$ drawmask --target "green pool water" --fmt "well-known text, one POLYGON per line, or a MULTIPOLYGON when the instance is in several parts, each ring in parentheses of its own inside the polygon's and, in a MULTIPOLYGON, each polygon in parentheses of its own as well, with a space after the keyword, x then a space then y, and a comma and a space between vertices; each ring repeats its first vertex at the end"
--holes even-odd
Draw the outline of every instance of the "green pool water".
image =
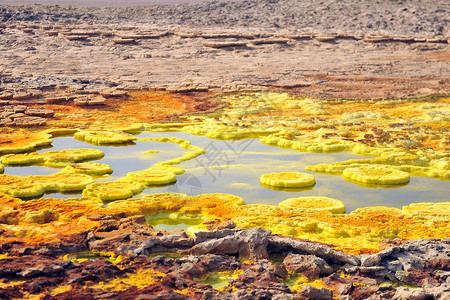
MULTIPOLYGON (((203 136, 197 136, 182 132, 164 132, 160 133, 144 132, 137 137, 175 137, 185 139, 195 145, 206 149, 207 153, 192 160, 181 163, 179 167, 186 169, 185 173, 178 176, 178 181, 173 185, 146 189, 143 193, 134 197, 140 197, 144 194, 168 192, 177 192, 193 195, 205 193, 229 193, 242 197, 247 204, 258 203, 276 205, 287 198, 305 196, 325 196, 335 198, 344 202, 348 213, 360 207, 373 206, 387 206, 400 208, 413 202, 436 202, 449 201, 448 193, 449 181, 422 177, 412 177, 409 184, 388 188, 377 186, 370 188, 361 186, 344 180, 342 176, 323 174, 305 171, 305 166, 364 157, 349 152, 331 153, 307 153, 265 145, 257 139, 250 139, 234 141, 213 140, 203 136), (261 173, 296 171, 315 174, 316 182, 315 187, 299 190, 275 190, 260 185, 261 173)), ((96 179, 97 182, 112 181, 125 176, 127 172, 145 169, 159 162, 182 156, 185 151, 178 144, 152 141, 143 142, 137 141, 131 145, 115 146, 96 146, 79 141, 71 137, 59 137, 53 139, 52 148, 38 150, 41 152, 74 148, 90 148, 99 149, 105 152, 105 157, 97 161, 111 166, 115 172, 108 177, 96 179), (156 154, 143 154, 149 150, 159 150, 156 154)), ((36 166, 12 167, 6 165, 4 174, 25 176, 34 175, 48 175, 61 170, 46 167, 36 166)), ((47 196, 63 198, 73 197, 74 194, 61 194, 55 193, 47 196)), ((170 224, 172 229, 183 228, 183 224, 170 224)))

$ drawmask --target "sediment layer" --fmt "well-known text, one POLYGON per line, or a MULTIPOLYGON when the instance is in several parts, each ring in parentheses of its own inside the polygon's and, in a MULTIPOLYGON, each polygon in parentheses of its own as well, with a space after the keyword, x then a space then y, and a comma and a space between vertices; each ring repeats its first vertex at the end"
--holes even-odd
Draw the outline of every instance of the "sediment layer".
MULTIPOLYGON (((449 61, 448 26, 445 1, 421 1, 378 3, 367 1, 355 3, 351 1, 325 2, 285 0, 275 1, 251 0, 253 1, 208 2, 196 5, 158 6, 142 8, 85 8, 45 6, 1 6, 0 50, 2 54, 0 65, 3 89, 7 92, 19 91, 25 87, 43 88, 48 87, 70 88, 79 91, 98 91, 110 87, 129 89, 152 88, 182 91, 195 90, 253 90, 285 88, 310 96, 326 98, 387 98, 447 93, 449 89, 448 71, 449 61)), ((102 104, 102 97, 78 97, 76 101, 79 105, 102 104)))

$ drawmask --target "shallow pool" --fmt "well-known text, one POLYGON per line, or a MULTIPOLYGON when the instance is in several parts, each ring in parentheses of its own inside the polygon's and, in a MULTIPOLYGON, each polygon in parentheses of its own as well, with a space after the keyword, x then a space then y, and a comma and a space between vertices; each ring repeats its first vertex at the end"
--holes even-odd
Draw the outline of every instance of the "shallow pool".
MULTIPOLYGON (((374 206, 388 206, 400 208, 413 202, 437 202, 448 201, 448 181, 421 177, 412 177, 409 184, 401 186, 368 188, 344 180, 342 176, 323 174, 305 171, 305 166, 364 157, 349 152, 331 153, 307 153, 265 145, 257 139, 248 139, 236 141, 213 140, 203 136, 197 136, 182 132, 165 132, 159 133, 145 132, 137 136, 142 138, 165 137, 175 137, 185 139, 200 147, 206 149, 207 153, 192 160, 181 163, 179 167, 186 169, 185 173, 178 176, 178 181, 173 185, 146 189, 142 194, 149 194, 165 192, 177 192, 193 195, 205 193, 228 193, 240 196, 248 203, 260 203, 276 205, 287 198, 305 196, 325 196, 335 198, 344 202, 349 213, 359 207, 374 206), (315 187, 300 190, 275 190, 260 185, 260 174, 284 171, 295 171, 311 173, 317 178, 315 187)), ((96 146, 79 141, 71 137, 59 137, 53 139, 52 147, 37 151, 42 152, 53 150, 88 148, 100 149, 105 152, 105 157, 97 161, 111 166, 115 172, 111 176, 96 179, 97 182, 112 181, 125 176, 127 172, 145 169, 159 162, 182 156, 185 151, 178 144, 169 142, 165 143, 153 141, 137 141, 131 145, 115 146, 96 146), (157 154, 144 154, 149 150, 159 150, 157 154)), ((5 167, 5 174, 25 176, 34 175, 48 175, 61 170, 41 166, 5 167)), ((47 196, 65 198, 74 196, 55 193, 47 196)))

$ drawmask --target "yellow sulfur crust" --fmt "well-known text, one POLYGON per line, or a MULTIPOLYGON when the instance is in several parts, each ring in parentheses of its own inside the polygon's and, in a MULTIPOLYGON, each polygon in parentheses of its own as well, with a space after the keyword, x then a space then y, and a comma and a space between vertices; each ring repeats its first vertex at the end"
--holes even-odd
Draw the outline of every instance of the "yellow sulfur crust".
POLYGON ((142 289, 160 280, 155 278, 161 278, 167 275, 163 273, 150 268, 148 269, 139 269, 134 273, 124 276, 118 277, 108 281, 95 284, 88 285, 89 288, 96 288, 104 290, 113 291, 120 291, 129 289, 132 286, 142 289))
POLYGON ((143 184, 147 186, 158 185, 163 185, 175 182, 177 179, 176 174, 170 171, 162 169, 154 168, 150 168, 144 170, 131 172, 127 173, 127 176, 123 179, 132 182, 138 182, 143 184))
POLYGON ((349 214, 343 214, 338 201, 327 199, 321 203, 323 209, 312 209, 311 198, 308 202, 297 198, 287 200, 278 206, 258 204, 245 205, 244 201, 239 197, 227 194, 205 194, 197 196, 190 196, 183 194, 163 193, 112 202, 105 209, 100 199, 92 197, 61 199, 37 199, 26 202, 0 194, 0 204, 2 208, 0 215, 0 226, 16 238, 25 237, 44 240, 55 239, 63 232, 77 232, 98 223, 87 221, 84 216, 94 213, 107 213, 122 212, 128 215, 145 215, 151 218, 159 218, 163 216, 179 223, 198 224, 187 229, 190 233, 206 229, 201 220, 216 220, 222 223, 232 219, 240 228, 264 227, 276 234, 286 235, 334 244, 338 250, 354 253, 377 251, 381 240, 388 238, 415 239, 422 238, 444 238, 450 234, 450 226, 448 222, 448 211, 450 211, 450 202, 434 204, 425 203, 408 205, 403 210, 385 207, 370 207, 357 210, 349 214), (41 211, 42 215, 36 215, 36 211, 41 211))
POLYGON ((129 142, 134 140, 135 138, 130 134, 120 131, 110 132, 112 131, 79 131, 73 135, 78 140, 84 141, 88 143, 96 145, 109 144, 120 144, 129 142))
POLYGON ((367 166, 355 167, 344 169, 343 174, 344 178, 370 184, 400 184, 405 183, 410 181, 410 177, 409 173, 398 170, 394 168, 382 165, 369 165, 367 166))
POLYGON ((83 192, 83 196, 89 197, 96 197, 104 201, 110 201, 130 198, 135 195, 140 193, 144 189, 143 185, 137 182, 117 181, 112 182, 98 183, 89 184, 83 192))
POLYGON ((62 168, 71 163, 94 159, 98 159, 104 157, 104 152, 100 150, 94 149, 66 149, 59 151, 51 151, 40 153, 35 152, 22 154, 12 154, 4 155, 1 159, 2 163, 9 165, 23 165, 42 164, 49 167, 62 168))
POLYGON ((345 206, 343 202, 339 200, 327 197, 319 196, 307 196, 309 197, 304 197, 290 198, 283 201, 277 205, 283 208, 291 208, 301 210, 328 211, 334 214, 345 213, 345 206))
MULTIPOLYGON (((205 153, 204 149, 192 145, 187 141, 175 138, 148 139, 176 143, 186 150, 183 156, 156 164, 153 168, 130 173, 117 182, 127 182, 124 186, 115 186, 116 182, 94 185, 85 191, 85 196, 91 192, 93 196, 65 199, 37 199, 26 202, 8 195, 24 197, 41 194, 50 190, 66 191, 83 188, 94 180, 85 174, 71 174, 22 177, 7 175, 0 175, 0 228, 6 233, 1 238, 6 241, 22 240, 28 243, 57 241, 63 233, 77 233, 99 225, 85 217, 93 213, 124 213, 128 215, 144 214, 149 218, 163 218, 196 225, 189 228, 189 232, 207 229, 201 221, 214 220, 219 223, 232 220, 241 228, 264 227, 276 234, 282 234, 334 244, 338 249, 354 253, 377 251, 383 239, 445 238, 450 235, 449 215, 450 203, 414 203, 400 209, 385 207, 366 207, 344 215, 340 200, 291 198, 282 202, 277 206, 261 204, 246 205, 241 198, 226 194, 207 194, 193 197, 181 194, 158 194, 116 201, 105 207, 101 199, 116 198, 112 195, 137 191, 130 184, 155 185, 173 182, 184 170, 175 165, 205 153)), ((136 119, 109 124, 91 117, 89 123, 84 123, 85 119, 69 121, 88 130, 76 133, 81 139, 95 143, 123 143, 139 140, 125 132, 138 132, 144 127, 150 131, 181 131, 223 139, 260 138, 264 144, 301 151, 320 152, 347 151, 373 157, 309 166, 308 171, 342 174, 352 180, 372 183, 372 177, 376 175, 375 183, 399 185, 407 179, 387 179, 376 174, 380 172, 405 176, 421 176, 450 178, 449 139, 447 135, 449 103, 448 99, 361 101, 329 101, 306 99, 295 95, 262 92, 254 93, 227 94, 219 98, 226 104, 220 111, 199 115, 179 116, 185 123, 169 123, 130 125, 130 122, 153 122, 153 119, 136 119), (363 174, 352 178, 354 173, 363 174)), ((74 133, 74 129, 62 129, 39 132, 5 129, 0 137, 0 154, 26 152, 51 143, 51 136, 74 133)), ((12 163, 34 163, 70 169, 70 165, 77 162, 69 150, 55 154, 48 162, 37 154, 1 157, 12 163)), ((180 110, 181 102, 170 101, 162 106, 165 110, 170 104, 180 110)), ((133 108, 137 104, 129 101, 127 109, 133 108)))
POLYGON ((58 173, 50 175, 21 177, 20 176, 8 175, 4 174, 0 175, 0 192, 16 197, 24 198, 40 196, 46 192, 55 191, 62 192, 81 191, 89 184, 94 182, 94 180, 91 176, 83 174, 75 174, 58 173))
POLYGON ((282 172, 280 173, 274 173, 262 174, 260 180, 261 184, 265 184, 271 186, 283 187, 294 188, 299 188, 304 187, 311 186, 315 184, 315 179, 314 175, 306 173, 294 172, 282 172))
POLYGON ((0 134, 0 154, 17 153, 21 153, 32 150, 38 147, 48 145, 52 143, 52 139, 49 139, 53 136, 45 132, 41 132, 35 133, 22 130, 18 130, 7 134, 0 134))
POLYGON ((109 174, 113 172, 112 168, 108 165, 107 164, 95 163, 73 163, 66 165, 66 166, 62 171, 62 172, 73 173, 81 173, 90 175, 95 176, 93 175, 101 176, 99 175, 109 174))

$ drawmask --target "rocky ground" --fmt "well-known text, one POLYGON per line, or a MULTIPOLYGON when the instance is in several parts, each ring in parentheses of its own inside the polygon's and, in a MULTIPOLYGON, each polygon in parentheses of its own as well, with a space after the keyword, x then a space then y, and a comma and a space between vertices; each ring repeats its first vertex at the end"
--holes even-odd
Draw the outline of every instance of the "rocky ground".
POLYGON ((293 238, 272 235, 270 231, 259 228, 246 230, 234 229, 234 224, 230 222, 211 232, 198 232, 193 239, 181 231, 168 232, 155 230, 145 223, 145 216, 126 217, 120 215, 98 214, 87 217, 100 222, 100 226, 92 230, 68 237, 60 243, 42 245, 27 245, 20 243, 2 243, 0 247, 3 257, 0 261, 0 298, 5 299, 36 296, 42 299, 299 299, 437 299, 447 299, 450 295, 449 279, 450 263, 450 241, 422 240, 396 243, 392 241, 385 245, 386 249, 376 254, 356 256, 335 251, 327 245, 293 238), (214 289, 207 280, 221 274, 224 283, 222 288, 214 289))

